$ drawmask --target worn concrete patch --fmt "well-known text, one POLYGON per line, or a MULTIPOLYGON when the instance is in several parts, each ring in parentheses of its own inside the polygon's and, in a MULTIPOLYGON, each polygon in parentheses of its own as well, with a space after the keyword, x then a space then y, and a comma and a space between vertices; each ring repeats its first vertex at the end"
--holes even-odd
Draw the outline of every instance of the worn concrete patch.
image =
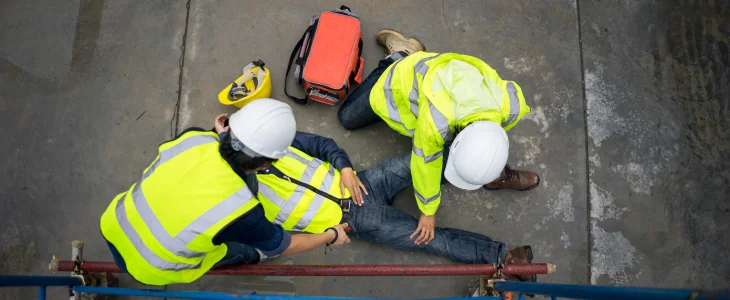
POLYGON ((627 269, 634 267, 638 262, 636 256, 636 248, 623 236, 621 232, 607 232, 594 223, 591 227, 591 233, 593 241, 593 246, 591 252, 591 284, 598 284, 601 277, 606 276, 612 281, 618 284, 628 284, 632 282, 633 278, 627 274, 627 269))

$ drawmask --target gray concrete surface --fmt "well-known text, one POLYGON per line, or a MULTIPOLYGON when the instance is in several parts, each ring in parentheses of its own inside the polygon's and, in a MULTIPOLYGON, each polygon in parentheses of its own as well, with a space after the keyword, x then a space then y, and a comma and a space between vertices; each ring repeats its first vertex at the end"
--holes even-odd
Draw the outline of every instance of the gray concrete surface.
POLYGON ((730 227, 730 174, 728 160, 730 156, 730 83, 728 40, 730 33, 730 1, 649 1, 628 3, 580 1, 583 40, 590 166, 591 264, 592 283, 648 285, 664 287, 683 286, 721 287, 730 285, 729 231, 730 227))
MULTIPOLYGON (((383 55, 373 36, 379 28, 394 28, 419 37, 431 52, 461 52, 482 58, 504 77, 520 83, 534 112, 508 133, 513 147, 510 164, 539 172, 544 183, 532 192, 463 192, 447 184, 437 224, 480 232, 513 245, 532 244, 537 253, 536 260, 557 263, 558 273, 539 279, 546 282, 617 284, 716 288, 730 284, 727 231, 730 221, 728 158, 730 154, 728 126, 728 41, 730 34, 727 0, 653 2, 568 0, 547 2, 407 1, 353 1, 347 4, 363 19, 365 70, 369 73, 383 55)), ((190 126, 211 127, 214 115, 235 110, 218 104, 216 95, 251 60, 262 58, 273 71, 274 97, 284 99, 283 86, 287 57, 310 16, 343 4, 335 1, 302 2, 298 1, 248 2, 192 1, 187 26, 185 2, 68 1, 63 4, 42 0, 33 2, 9 1, 0 2, 0 125, 5 142, 0 147, 4 170, 0 183, 0 252, 0 274, 48 274, 45 268, 52 255, 68 256, 70 240, 85 239, 87 259, 111 260, 98 228, 98 219, 113 196, 127 188, 154 157, 157 144, 171 137, 171 132, 190 126), (182 40, 186 41, 182 88, 178 96, 182 40)), ((173 289, 373 297, 433 297, 462 295, 470 277, 340 278, 206 277, 193 284, 167 287, 173 289)), ((336 121, 336 108, 314 103, 305 107, 294 105, 299 129, 331 137, 347 150, 358 170, 410 149, 408 140, 381 124, 353 132, 343 130, 336 121)), ((326 255, 321 250, 271 261, 277 264, 397 264, 450 263, 445 259, 420 253, 406 252, 357 241, 326 255)), ((397 198, 396 206, 416 216, 417 209, 409 191, 397 198)), ((0 298, 15 299, 32 298, 36 291, 14 288, 0 298)), ((138 286, 126 276, 122 276, 124 286, 138 286)), ((54 298, 64 298, 62 289, 53 289, 54 298)))

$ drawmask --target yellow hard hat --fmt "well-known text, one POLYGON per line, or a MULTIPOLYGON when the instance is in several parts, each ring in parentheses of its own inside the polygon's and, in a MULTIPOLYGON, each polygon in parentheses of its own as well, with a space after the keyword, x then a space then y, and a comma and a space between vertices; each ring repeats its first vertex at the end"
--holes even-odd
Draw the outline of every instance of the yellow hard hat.
POLYGON ((262 98, 269 98, 271 94, 271 83, 269 69, 265 67, 265 63, 260 59, 249 64, 243 68, 243 74, 221 91, 218 96, 220 103, 227 105, 234 105, 239 108, 254 100, 262 98))

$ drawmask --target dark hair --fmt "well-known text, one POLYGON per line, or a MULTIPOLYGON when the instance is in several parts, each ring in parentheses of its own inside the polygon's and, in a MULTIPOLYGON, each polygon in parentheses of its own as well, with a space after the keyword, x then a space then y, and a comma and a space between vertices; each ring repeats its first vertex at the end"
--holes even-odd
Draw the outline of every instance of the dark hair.
POLYGON ((245 172, 248 172, 269 164, 277 160, 266 157, 252 157, 248 155, 241 151, 237 151, 232 147, 230 134, 225 134, 224 138, 220 143, 219 151, 222 157, 228 162, 233 164, 245 172))

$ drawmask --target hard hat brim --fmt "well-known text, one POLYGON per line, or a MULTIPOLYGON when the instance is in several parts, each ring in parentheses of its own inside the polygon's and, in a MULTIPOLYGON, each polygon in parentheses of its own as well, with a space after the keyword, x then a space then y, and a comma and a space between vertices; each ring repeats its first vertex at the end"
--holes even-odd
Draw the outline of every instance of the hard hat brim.
POLYGON ((446 167, 444 173, 445 178, 453 185, 461 189, 468 190, 476 190, 482 187, 484 185, 476 185, 468 182, 461 178, 456 171, 454 165, 454 159, 449 158, 446 163, 446 167))

